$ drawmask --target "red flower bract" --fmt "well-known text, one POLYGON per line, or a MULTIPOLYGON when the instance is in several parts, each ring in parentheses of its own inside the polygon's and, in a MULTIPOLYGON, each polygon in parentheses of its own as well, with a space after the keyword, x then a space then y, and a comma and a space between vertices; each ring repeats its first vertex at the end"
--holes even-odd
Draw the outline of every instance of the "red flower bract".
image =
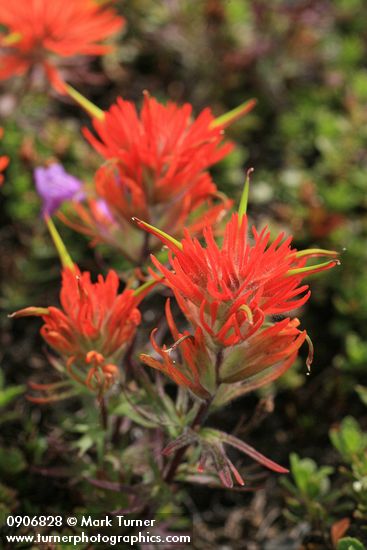
POLYGON ((175 340, 175 344, 170 349, 165 346, 161 348, 157 345, 154 338, 156 330, 152 331, 151 340, 152 346, 156 353, 161 357, 162 361, 148 355, 142 354, 140 357, 143 362, 151 367, 161 371, 168 376, 178 385, 185 387, 201 398, 206 398, 210 397, 211 384, 209 379, 211 378, 210 367, 212 363, 212 359, 206 347, 202 330, 198 327, 194 336, 187 332, 180 333, 176 326, 171 312, 169 299, 166 303, 166 316, 172 335, 175 340), (175 348, 180 351, 181 361, 177 362, 173 360, 171 355, 175 348))
MULTIPOLYGON (((135 189, 140 190, 148 197, 151 204, 168 202, 173 198, 181 198, 197 186, 204 170, 220 160, 232 150, 232 145, 228 143, 222 147, 223 132, 221 127, 213 125, 214 119, 209 108, 205 109, 196 120, 192 120, 192 108, 190 104, 179 106, 172 102, 162 105, 146 93, 140 118, 133 103, 118 97, 117 102, 106 112, 103 120, 93 119, 93 125, 99 137, 99 141, 87 129, 85 133, 92 145, 107 159, 118 159, 122 170, 124 180, 123 185, 133 193, 135 189)), ((215 190, 213 182, 212 187, 205 190, 206 194, 215 190)))
POLYGON ((171 313, 169 301, 166 303, 166 316, 175 344, 170 348, 159 348, 154 339, 154 331, 151 338, 153 348, 160 357, 160 361, 148 355, 142 354, 140 359, 147 365, 161 371, 168 376, 177 384, 185 387, 201 399, 207 399, 214 396, 221 384, 233 384, 241 381, 242 394, 251 391, 276 379, 292 366, 299 350, 306 337, 306 331, 300 331, 298 327, 299 323, 298 319, 285 319, 280 322, 267 326, 262 327, 238 345, 224 348, 219 353, 210 348, 200 327, 196 328, 193 336, 187 331, 180 333, 177 328, 171 313), (176 349, 180 358, 175 361, 172 357, 176 349))
POLYGON ((72 356, 83 356, 92 350, 96 350, 110 360, 119 356, 127 343, 131 340, 140 321, 140 313, 136 307, 138 302, 133 290, 128 289, 118 295, 119 280, 116 273, 112 269, 104 280, 100 274, 96 283, 92 283, 89 272, 80 273, 70 269, 64 269, 60 300, 62 308, 48 307, 49 314, 42 317, 45 323, 41 329, 41 334, 48 344, 62 354, 72 356))
POLYGON ((87 129, 85 133, 92 145, 107 159, 113 159, 117 161, 118 172, 113 183, 111 178, 103 181, 102 175, 98 184, 98 190, 116 215, 129 220, 133 216, 144 215, 146 220, 158 221, 158 217, 154 213, 154 208, 161 204, 170 204, 174 210, 163 212, 163 224, 166 217, 175 220, 180 213, 177 209, 177 202, 181 203, 181 209, 192 212, 201 202, 217 194, 217 189, 206 170, 225 156, 232 150, 232 143, 223 144, 223 129, 211 125, 215 119, 207 107, 196 119, 192 120, 192 108, 190 104, 179 106, 172 102, 162 105, 146 93, 141 111, 139 116, 133 103, 119 98, 116 103, 106 112, 103 120, 93 119, 93 125, 100 139, 96 139, 87 129))
POLYGON ((284 313, 298 308, 308 300, 310 293, 307 285, 300 284, 305 275, 333 267, 338 260, 332 260, 323 264, 305 267, 308 256, 328 255, 328 251, 300 252, 291 247, 291 238, 284 239, 284 234, 280 234, 270 245, 270 234, 266 227, 260 234, 253 228, 253 243, 249 240, 247 216, 241 218, 235 213, 226 227, 223 242, 220 246, 215 242, 212 229, 207 227, 204 231, 206 247, 187 232, 180 248, 167 239, 162 239, 174 254, 170 256, 171 270, 153 258, 155 265, 165 277, 166 284, 172 289, 182 310, 194 326, 200 326, 213 340, 216 344, 227 346, 237 344, 255 333, 262 325, 266 316, 284 313))
POLYGON ((232 150, 232 143, 223 143, 223 127, 217 124, 209 108, 205 109, 196 119, 192 119, 192 107, 188 103, 181 106, 171 102, 164 106, 146 93, 140 115, 133 103, 119 98, 104 115, 103 119, 93 118, 93 126, 99 138, 86 129, 84 134, 94 147, 107 161, 96 174, 93 199, 103 199, 112 217, 102 222, 91 202, 74 208, 75 216, 64 220, 74 228, 92 237, 94 242, 103 241, 118 247, 129 259, 139 264, 150 251, 156 250, 159 245, 158 241, 147 243, 146 237, 131 224, 131 217, 140 217, 176 236, 182 237, 184 227, 189 227, 193 233, 201 231, 203 227, 214 223, 231 206, 231 201, 219 193, 207 170, 232 150))
MULTIPOLYGON (((257 388, 274 380, 286 371, 293 363, 301 346, 307 337, 306 331, 300 331, 298 318, 274 321, 273 315, 290 311, 304 304, 308 300, 310 293, 307 285, 301 285, 304 274, 314 273, 330 268, 339 262, 335 259, 312 266, 305 266, 308 257, 327 256, 336 256, 336 252, 317 249, 298 251, 291 247, 291 239, 281 234, 270 244, 270 233, 266 228, 260 233, 252 228, 253 238, 250 242, 248 235, 248 221, 245 215, 234 214, 225 229, 222 245, 218 245, 214 239, 212 227, 204 230, 205 246, 186 231, 184 239, 180 242, 145 222, 134 220, 138 225, 157 236, 170 250, 170 269, 153 257, 153 262, 165 278, 165 284, 171 288, 182 311, 193 327, 193 335, 186 331, 182 334, 177 330, 169 306, 166 310, 166 318, 175 342, 171 349, 157 347, 152 333, 152 346, 164 361, 145 355, 141 359, 151 367, 161 370, 178 384, 186 387, 201 398, 207 399, 216 396, 222 385, 240 384, 242 394, 257 388), (176 363, 169 354, 176 348, 180 350, 180 358, 176 363)), ((312 359, 312 346, 309 340, 310 352, 307 362, 308 367, 312 359)))
POLYGON ((124 19, 117 16, 113 10, 102 8, 95 0, 18 0, 11 2, 0 0, 0 24, 7 27, 9 34, 2 39, 0 34, 0 47, 6 48, 0 59, 0 78, 5 78, 23 73, 36 63, 42 63, 50 79, 57 88, 62 90, 62 83, 53 65, 48 62, 49 54, 55 54, 62 57, 67 57, 84 54, 89 55, 101 55, 109 51, 109 47, 98 43, 120 29, 124 23, 124 19))
POLYGON ((67 370, 72 377, 91 388, 105 389, 116 378, 118 371, 117 365, 127 346, 131 341, 140 322, 141 316, 137 306, 143 296, 143 292, 137 297, 132 289, 125 289, 120 295, 118 292, 119 280, 117 275, 112 269, 104 279, 100 274, 96 283, 92 283, 89 272, 81 273, 75 265, 74 269, 64 268, 62 275, 62 286, 60 294, 61 309, 51 306, 47 308, 27 308, 14 313, 14 317, 34 315, 43 317, 44 323, 40 331, 43 338, 66 362, 67 370))

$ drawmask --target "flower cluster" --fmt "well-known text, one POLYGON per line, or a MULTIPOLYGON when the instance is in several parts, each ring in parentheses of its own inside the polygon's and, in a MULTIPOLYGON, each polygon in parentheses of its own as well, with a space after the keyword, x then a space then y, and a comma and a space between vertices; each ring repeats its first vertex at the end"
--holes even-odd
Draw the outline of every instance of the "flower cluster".
POLYGON ((137 296, 132 289, 125 289, 122 293, 118 293, 119 281, 117 274, 111 269, 105 279, 100 275, 96 283, 91 283, 90 272, 80 272, 78 266, 64 268, 62 274, 62 285, 60 295, 61 309, 51 306, 47 308, 30 307, 16 312, 13 317, 31 316, 35 315, 42 317, 44 324, 41 329, 41 334, 47 344, 63 358, 70 376, 75 380, 98 392, 104 392, 119 376, 118 364, 127 346, 132 340, 141 319, 140 313, 137 306, 143 295, 137 296))
MULTIPOLYGON (((169 435, 182 433, 161 452, 166 455, 176 453, 161 478, 170 483, 187 446, 200 444, 199 472, 203 470, 207 458, 211 459, 223 484, 230 488, 234 479, 243 486, 242 477, 225 453, 224 444, 232 446, 274 471, 285 473, 284 469, 233 436, 200 426, 211 406, 220 407, 237 397, 271 382, 284 373, 294 362, 305 339, 309 344, 308 368, 312 360, 312 343, 293 313, 310 298, 310 289, 303 281, 305 276, 326 270, 338 264, 337 252, 319 249, 298 250, 292 246, 292 238, 281 234, 271 241, 268 227, 259 232, 249 224, 246 212, 249 181, 247 177, 239 209, 225 225, 222 242, 217 242, 217 223, 230 209, 232 202, 218 190, 208 170, 232 151, 234 145, 224 139, 224 128, 253 109, 254 101, 249 101, 216 119, 208 107, 194 119, 191 104, 160 103, 146 92, 140 113, 132 102, 119 98, 105 113, 64 82, 59 72, 57 57, 104 54, 109 48, 99 43, 122 28, 125 20, 96 0, 17 0, 13 3, 0 0, 0 26, 7 28, 7 34, 0 34, 0 79, 32 71, 40 65, 55 89, 68 95, 82 106, 92 118, 92 131, 85 129, 84 136, 104 160, 91 185, 84 184, 57 164, 36 168, 34 175, 36 188, 43 201, 42 212, 63 264, 60 307, 29 307, 14 313, 13 317, 38 316, 44 321, 40 334, 57 356, 49 358, 54 367, 65 376, 63 380, 48 384, 31 383, 31 389, 43 393, 31 399, 42 404, 71 396, 79 383, 97 395, 104 427, 107 427, 105 393, 120 379, 123 398, 123 410, 144 427, 165 427, 169 435), (165 245, 169 251, 151 259, 158 273, 149 268, 154 277, 135 291, 128 287, 119 294, 119 278, 113 269, 93 283, 89 272, 81 272, 71 259, 50 217, 66 201, 72 201, 70 212, 58 214, 72 228, 89 236, 93 244, 106 243, 118 249, 133 266, 145 268, 150 253, 157 253, 165 245), (154 386, 148 374, 134 363, 132 344, 142 317, 137 306, 157 280, 169 288, 190 328, 179 331, 171 310, 170 299, 166 302, 166 320, 174 341, 170 348, 158 342, 158 327, 151 334, 152 353, 140 355, 143 363, 164 373, 180 387, 175 406, 158 377, 154 386), (125 375, 120 363, 129 346, 130 378, 125 375), (307 266, 309 258, 326 257, 323 262, 307 266)), ((0 156, 0 183, 9 159, 0 156)), ((144 270, 134 270, 140 279, 144 270)))
POLYGON ((15 75, 22 75, 37 65, 41 64, 53 86, 60 92, 65 93, 65 86, 57 70, 54 59, 58 57, 70 57, 78 55, 102 55, 108 51, 109 47, 99 43, 122 28, 125 19, 118 17, 114 10, 102 8, 96 0, 69 0, 65 2, 61 0, 18 0, 14 2, 0 0, 0 24, 7 29, 8 34, 0 35, 0 79, 5 79, 15 75))
MULTIPOLYGON (((98 138, 88 130, 84 132, 88 140, 106 161, 96 175, 94 193, 86 205, 74 205, 76 216, 65 221, 74 228, 92 237, 95 242, 106 241, 116 246, 130 259, 137 264, 160 244, 156 239, 152 244, 131 224, 131 217, 137 216, 157 225, 174 236, 182 237, 184 227, 189 227, 192 232, 199 233, 205 226, 214 224, 222 214, 228 210, 231 201, 221 196, 208 171, 210 167, 225 157, 234 148, 231 143, 223 143, 223 129, 229 122, 218 122, 208 108, 202 111, 196 119, 192 119, 192 107, 188 103, 181 106, 169 101, 165 106, 145 92, 140 116, 132 102, 119 98, 101 118, 93 117, 93 125, 98 138), (108 208, 109 216, 101 215, 97 201, 102 201, 108 208)), ((230 121, 242 116, 252 108, 254 102, 246 102, 230 121)))
POLYGON ((299 319, 287 317, 279 321, 274 321, 273 316, 290 312, 304 304, 310 296, 308 286, 302 283, 304 276, 332 268, 338 261, 334 259, 311 266, 305 266, 308 257, 325 256, 336 256, 336 252, 313 249, 298 252, 291 244, 291 238, 285 238, 281 233, 270 245, 270 234, 266 227, 259 233, 252 227, 253 243, 249 240, 247 215, 234 214, 225 229, 223 242, 220 247, 215 241, 212 228, 206 228, 204 232, 205 246, 187 231, 181 243, 146 223, 136 220, 138 225, 159 237, 170 250, 170 269, 153 257, 153 262, 163 276, 165 284, 170 287, 184 315, 191 323, 194 333, 179 333, 168 308, 167 318, 173 337, 180 344, 182 363, 174 362, 166 348, 160 349, 153 343, 155 349, 163 359, 163 363, 145 355, 141 358, 146 364, 164 371, 176 382, 187 387, 200 397, 213 398, 221 385, 242 382, 247 391, 275 379, 292 365, 300 347, 306 338, 306 332, 299 329, 299 319))

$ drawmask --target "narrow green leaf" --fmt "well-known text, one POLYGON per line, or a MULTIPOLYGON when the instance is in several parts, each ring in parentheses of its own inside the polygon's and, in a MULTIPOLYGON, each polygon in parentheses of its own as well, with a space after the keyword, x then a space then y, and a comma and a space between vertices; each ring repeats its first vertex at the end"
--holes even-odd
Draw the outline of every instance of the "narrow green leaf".
POLYGON ((340 540, 339 540, 337 545, 336 550, 366 550, 364 544, 357 539, 355 538, 350 537, 346 537, 340 540))
POLYGON ((89 100, 71 86, 67 84, 65 86, 67 92, 69 96, 79 104, 87 113, 93 117, 97 118, 99 120, 103 120, 105 116, 104 111, 99 108, 89 100))
POLYGON ((251 168, 247 170, 246 175, 245 182, 243 190, 241 197, 239 208, 238 210, 239 220, 241 222, 243 218, 247 211, 248 200, 249 190, 250 180, 250 176, 253 172, 254 170, 255 169, 251 168))
POLYGON ((4 407, 10 403, 12 401, 18 396, 25 392, 26 388, 25 386, 13 386, 1 391, 0 394, 0 407, 4 407))
POLYGON ((183 249, 183 245, 177 240, 173 237, 161 230, 133 216, 132 221, 141 228, 154 235, 158 238, 165 244, 169 247, 172 245, 181 251, 183 249))
POLYGON ((340 265, 340 264, 339 260, 332 260, 318 264, 310 266, 306 266, 301 268, 290 269, 286 274, 286 276, 293 276, 302 274, 311 273, 310 274, 319 272, 319 271, 333 267, 336 265, 340 265))
POLYGON ((250 112, 254 107, 258 101, 255 99, 250 99, 233 109, 216 118, 211 124, 211 128, 223 127, 223 129, 227 127, 250 112))
POLYGON ((62 240, 60 235, 55 226, 52 220, 49 216, 45 216, 45 220, 54 243, 60 258, 63 267, 66 268, 74 269, 74 263, 71 258, 62 240))

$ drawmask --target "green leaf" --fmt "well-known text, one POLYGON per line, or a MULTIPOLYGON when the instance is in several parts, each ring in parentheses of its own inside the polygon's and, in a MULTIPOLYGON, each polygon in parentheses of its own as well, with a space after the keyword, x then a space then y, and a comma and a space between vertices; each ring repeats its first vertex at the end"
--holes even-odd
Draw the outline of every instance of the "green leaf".
POLYGON ((350 537, 346 537, 338 541, 337 548, 336 550, 365 550, 365 546, 357 539, 350 537))
POLYGON ((363 454, 367 448, 367 436, 362 431, 357 421, 353 417, 349 417, 344 418, 340 426, 330 430, 330 438, 333 445, 347 462, 353 461, 353 459, 363 454))
POLYGON ((75 443, 75 446, 78 450, 78 456, 82 457, 89 450, 93 447, 95 442, 93 438, 88 434, 87 434, 82 437, 75 443))
POLYGON ((7 405, 20 394, 24 393, 24 392, 26 388, 25 386, 13 386, 1 391, 0 392, 0 407, 4 407, 7 405))
POLYGON ((300 459, 297 454, 293 453, 290 456, 291 472, 296 485, 301 494, 310 499, 316 499, 328 493, 330 486, 329 474, 333 473, 333 468, 325 466, 318 468, 316 463, 312 459, 308 458, 300 459))
POLYGON ((154 416, 152 415, 153 422, 147 419, 147 418, 139 413, 139 409, 130 404, 130 403, 126 401, 119 404, 113 411, 114 414, 121 416, 126 416, 138 424, 144 427, 149 428, 157 428, 157 421, 154 421, 154 416))
POLYGON ((23 471, 26 467, 26 463, 23 454, 19 449, 15 448, 10 448, 0 447, 0 471, 12 475, 17 474, 23 471))
POLYGON ((363 404, 367 406, 367 387, 361 386, 362 385, 357 385, 356 388, 357 393, 363 404))

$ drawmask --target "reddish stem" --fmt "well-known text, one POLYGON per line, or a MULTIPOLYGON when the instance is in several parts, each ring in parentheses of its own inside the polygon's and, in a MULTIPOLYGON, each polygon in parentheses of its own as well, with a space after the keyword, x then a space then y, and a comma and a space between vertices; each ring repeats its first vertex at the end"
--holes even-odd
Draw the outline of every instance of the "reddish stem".
MULTIPOLYGON (((164 476, 164 481, 169 484, 173 479, 184 455, 189 445, 187 445, 177 450, 164 476)), ((202 423, 205 419, 209 409, 212 399, 210 399, 201 405, 196 416, 193 421, 191 425, 191 429, 193 429, 202 423)))

